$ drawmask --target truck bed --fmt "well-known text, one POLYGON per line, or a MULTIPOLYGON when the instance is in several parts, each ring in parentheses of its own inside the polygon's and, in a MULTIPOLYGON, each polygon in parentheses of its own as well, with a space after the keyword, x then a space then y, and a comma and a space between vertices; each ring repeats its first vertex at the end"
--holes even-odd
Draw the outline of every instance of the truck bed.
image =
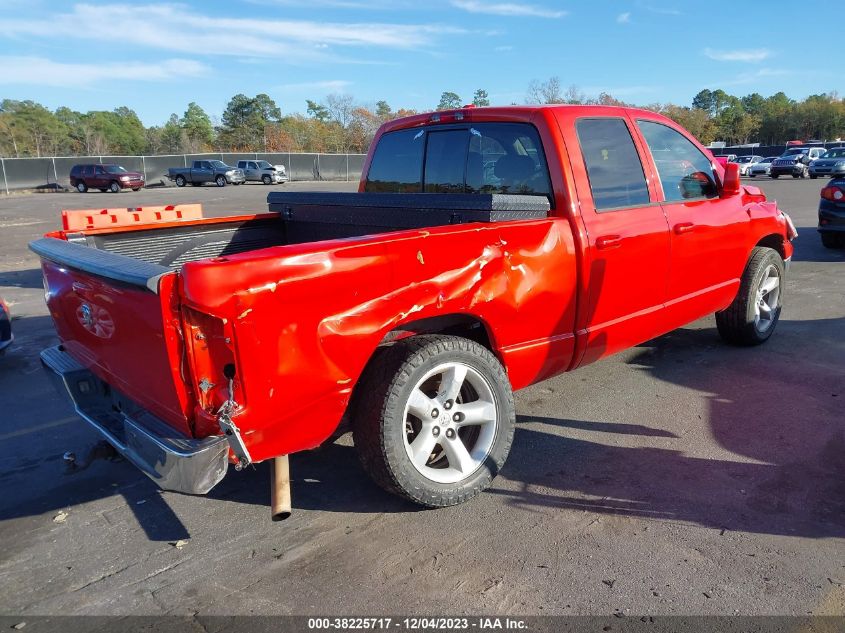
POLYGON ((100 276, 151 287, 153 279, 188 262, 279 246, 471 222, 499 222, 547 217, 551 205, 546 197, 521 195, 320 193, 273 192, 268 195, 270 214, 225 221, 191 221, 172 226, 68 234, 67 243, 47 238, 33 242, 32 249, 42 256, 100 276), (79 250, 78 245, 103 252, 97 255, 79 250))

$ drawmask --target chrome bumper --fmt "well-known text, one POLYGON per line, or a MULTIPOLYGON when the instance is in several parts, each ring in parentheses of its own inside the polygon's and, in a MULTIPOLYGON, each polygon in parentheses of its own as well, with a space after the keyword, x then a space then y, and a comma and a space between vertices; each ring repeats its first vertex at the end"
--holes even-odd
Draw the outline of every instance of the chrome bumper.
POLYGON ((60 345, 42 351, 41 360, 57 389, 69 397, 77 413, 96 430, 123 456, 158 484, 162 489, 190 494, 205 494, 221 481, 227 472, 229 444, 224 436, 215 436, 199 440, 183 437, 165 423, 147 411, 137 406, 116 408, 108 386, 64 351, 60 345))

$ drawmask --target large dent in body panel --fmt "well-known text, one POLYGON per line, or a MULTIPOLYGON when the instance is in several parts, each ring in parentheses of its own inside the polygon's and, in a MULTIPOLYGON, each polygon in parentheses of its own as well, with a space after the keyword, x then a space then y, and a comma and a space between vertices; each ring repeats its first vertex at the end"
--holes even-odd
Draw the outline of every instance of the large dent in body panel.
POLYGON ((317 445, 327 438, 339 422, 360 373, 387 332, 410 321, 447 314, 469 314, 485 322, 497 348, 547 338, 561 331, 572 331, 575 276, 574 249, 567 221, 556 219, 480 226, 445 227, 401 235, 380 236, 379 242, 309 245, 312 251, 253 258, 246 255, 220 265, 199 266, 186 271, 185 290, 189 302, 213 301, 217 313, 231 315, 249 410, 238 422, 242 429, 250 429, 248 445, 256 460, 317 445))

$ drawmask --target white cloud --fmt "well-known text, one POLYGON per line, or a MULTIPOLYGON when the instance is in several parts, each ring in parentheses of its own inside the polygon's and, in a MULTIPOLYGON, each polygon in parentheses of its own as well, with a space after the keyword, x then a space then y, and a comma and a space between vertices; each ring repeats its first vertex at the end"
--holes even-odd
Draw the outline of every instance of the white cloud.
POLYGON ((116 62, 89 64, 56 62, 46 58, 26 56, 0 56, 0 67, 4 68, 0 76, 0 85, 39 85, 55 87, 87 87, 102 81, 165 81, 207 75, 210 69, 205 65, 194 60, 180 59, 170 59, 157 63, 135 62, 116 62))
POLYGON ((14 18, 0 20, 0 36, 55 39, 60 38, 116 43, 123 47, 130 45, 216 57, 222 56, 278 58, 286 62, 321 61, 354 61, 345 56, 336 58, 317 47, 325 45, 351 47, 376 47, 390 49, 419 49, 433 45, 438 37, 445 34, 464 34, 465 30, 447 25, 431 24, 339 23, 242 17, 212 16, 203 15, 186 6, 162 3, 143 5, 113 4, 92 5, 79 3, 68 13, 52 15, 48 29, 42 20, 14 18))
POLYGON ((308 92, 312 91, 331 92, 340 92, 352 85, 352 82, 344 80, 328 80, 326 81, 321 81, 285 84, 276 87, 275 90, 282 92, 308 92))
POLYGON ((620 24, 625 24, 630 23, 631 16, 631 12, 624 12, 617 15, 616 22, 620 24))
POLYGON ((717 87, 721 86, 744 85, 757 83, 768 78, 779 77, 794 75, 794 71, 783 69, 762 68, 752 73, 743 73, 730 80, 719 82, 717 87))
POLYGON ((705 56, 716 61, 758 63, 768 58, 772 55, 771 51, 767 49, 742 49, 723 51, 708 48, 704 50, 705 56))
POLYGON ((679 16, 683 13, 678 9, 674 7, 658 6, 638 1, 637 6, 645 10, 658 15, 679 16))
POLYGON ((554 10, 534 5, 514 2, 484 2, 480 0, 452 0, 452 5, 463 10, 473 13, 479 13, 503 16, 525 16, 551 18, 560 18, 566 16, 568 12, 560 10, 554 10))

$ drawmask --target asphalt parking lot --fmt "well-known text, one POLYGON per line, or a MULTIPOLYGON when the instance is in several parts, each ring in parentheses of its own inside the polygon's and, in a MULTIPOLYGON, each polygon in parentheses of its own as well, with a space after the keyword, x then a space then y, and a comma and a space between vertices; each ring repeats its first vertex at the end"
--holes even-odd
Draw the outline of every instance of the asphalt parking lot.
MULTIPOLYGON (((25 248, 27 241, 59 226, 59 209, 199 202, 213 215, 266 209, 267 186, 146 190, 120 194, 53 194, 0 196, 0 293, 11 305, 16 343, 0 361, 0 482, 0 613, 20 615, 91 614, 725 614, 845 614, 845 252, 823 249, 814 226, 821 180, 756 181, 791 214, 800 231, 778 330, 766 345, 752 349, 731 348, 720 342, 712 316, 586 368, 517 393, 518 429, 509 461, 489 490, 467 505, 424 512, 377 489, 359 466, 349 437, 291 459, 294 513, 286 523, 270 522, 268 466, 230 474, 207 498, 164 493, 128 463, 99 461, 81 473, 64 475, 63 452, 81 452, 97 438, 54 391, 39 367, 38 352, 56 339, 44 303, 37 258, 25 248)), ((353 190, 355 184, 293 183, 283 188, 353 190)))

